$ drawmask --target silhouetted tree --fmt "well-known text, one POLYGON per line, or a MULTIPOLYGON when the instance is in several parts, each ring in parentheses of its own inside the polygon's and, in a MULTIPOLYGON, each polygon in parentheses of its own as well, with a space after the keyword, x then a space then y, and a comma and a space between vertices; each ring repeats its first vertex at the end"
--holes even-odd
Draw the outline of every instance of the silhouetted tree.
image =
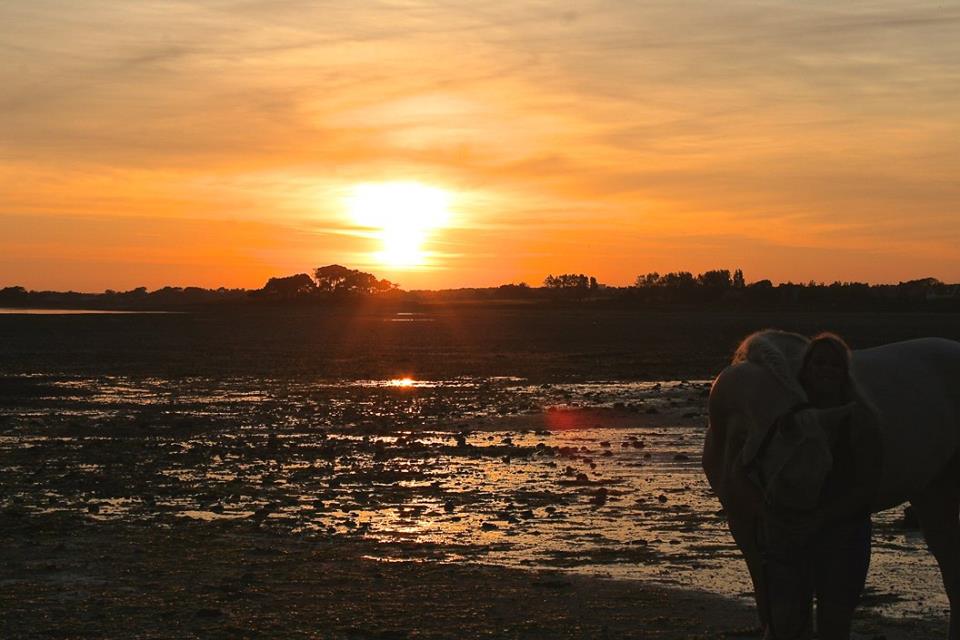
POLYGON ((658 286, 660 283, 660 274, 657 272, 651 272, 644 275, 637 276, 634 285, 636 287, 649 287, 658 286))
POLYGON ((22 304, 28 301, 28 292, 23 286, 11 286, 0 289, 0 303, 7 304, 22 304))
POLYGON ((314 275, 318 289, 324 292, 334 292, 346 289, 348 280, 354 271, 343 266, 334 264, 314 269, 314 275))
POLYGON ((743 272, 741 269, 737 268, 734 272, 732 286, 737 289, 743 289, 745 286, 745 280, 743 272))
POLYGON ((902 288, 922 288, 938 286, 943 284, 939 279, 932 277, 925 278, 917 279, 904 282, 902 281, 898 283, 898 286, 902 288))
POLYGON ((562 274, 556 277, 551 274, 546 277, 543 284, 548 288, 555 289, 586 289, 590 286, 591 278, 583 274, 562 274))
POLYGON ((276 298, 287 299, 308 295, 316 291, 317 287, 313 280, 308 274, 304 273, 294 275, 285 277, 276 277, 270 278, 262 290, 265 295, 276 298))
POLYGON ((336 293, 350 293, 363 294, 382 293, 396 289, 397 285, 385 279, 378 279, 372 274, 351 269, 338 265, 329 265, 315 269, 314 273, 318 290, 323 292, 336 293))
POLYGON ((502 296, 508 298, 526 298, 531 296, 531 290, 528 284, 523 282, 516 284, 511 283, 498 286, 498 293, 502 296))
POLYGON ((657 285, 673 288, 690 288, 696 286, 698 280, 689 272, 682 271, 680 272, 670 272, 661 277, 657 285))
POLYGON ((707 271, 697 277, 698 282, 705 287, 717 289, 727 289, 731 287, 732 281, 730 271, 726 269, 714 270, 707 271))

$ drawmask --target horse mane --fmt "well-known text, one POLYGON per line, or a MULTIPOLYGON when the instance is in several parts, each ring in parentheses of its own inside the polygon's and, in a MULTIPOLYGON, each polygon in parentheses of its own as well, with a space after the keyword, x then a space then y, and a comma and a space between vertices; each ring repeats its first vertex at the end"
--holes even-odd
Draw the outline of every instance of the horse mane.
POLYGON ((807 395, 800 383, 798 378, 804 354, 810 341, 804 335, 779 330, 767 329, 750 334, 739 345, 733 356, 732 363, 751 362, 764 368, 785 388, 801 402, 807 401, 807 395))

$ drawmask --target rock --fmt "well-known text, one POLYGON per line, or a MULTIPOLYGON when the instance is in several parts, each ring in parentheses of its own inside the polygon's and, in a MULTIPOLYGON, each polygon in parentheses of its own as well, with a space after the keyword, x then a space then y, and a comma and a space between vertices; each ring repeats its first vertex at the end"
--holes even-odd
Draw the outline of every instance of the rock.
POLYGON ((667 496, 663 494, 660 494, 657 499, 661 504, 666 503, 667 501, 667 496))

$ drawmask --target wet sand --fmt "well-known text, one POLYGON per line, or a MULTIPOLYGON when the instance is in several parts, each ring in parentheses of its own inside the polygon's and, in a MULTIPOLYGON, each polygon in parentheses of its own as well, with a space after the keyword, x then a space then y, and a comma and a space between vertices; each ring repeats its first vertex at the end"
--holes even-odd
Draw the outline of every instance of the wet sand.
MULTIPOLYGON (((519 380, 383 381, 295 384, 285 381, 32 377, 8 379, 7 402, 0 410, 3 489, 0 609, 11 613, 3 619, 2 637, 70 637, 74 627, 87 636, 111 638, 118 619, 134 626, 118 635, 134 637, 237 637, 249 636, 359 638, 424 637, 722 637, 755 625, 746 573, 698 464, 704 425, 705 381, 543 383, 530 386, 519 380)), ((938 629, 944 619, 924 590, 940 588, 929 566, 917 585, 923 563, 931 564, 919 541, 890 514, 878 518, 873 577, 857 623, 863 633, 916 638, 917 629, 938 629)))
MULTIPOLYGON (((386 562, 369 559, 371 553, 384 556, 384 550, 361 540, 289 537, 247 522, 185 523, 170 529, 128 524, 96 523, 72 516, 23 518, 7 513, 0 515, 0 612, 0 630, 4 638, 325 638, 343 640, 438 638, 634 638, 655 639, 758 638, 754 615, 747 604, 692 590, 658 588, 647 583, 433 561, 427 549, 418 561, 386 562)), ((937 625, 868 618, 858 620, 856 637, 898 639, 941 636, 945 630, 937 625)))

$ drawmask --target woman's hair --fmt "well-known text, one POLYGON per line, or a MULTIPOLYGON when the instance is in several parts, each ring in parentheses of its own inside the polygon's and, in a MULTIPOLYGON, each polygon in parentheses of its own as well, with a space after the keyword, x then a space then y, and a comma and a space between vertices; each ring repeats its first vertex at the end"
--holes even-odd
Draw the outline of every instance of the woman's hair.
POLYGON ((836 334, 829 332, 823 332, 812 338, 808 344, 802 359, 800 371, 800 379, 806 391, 810 393, 804 378, 806 374, 808 365, 817 348, 830 348, 842 360, 845 372, 843 379, 842 388, 836 389, 846 401, 855 400, 860 394, 851 369, 851 350, 845 341, 836 334))
POLYGON ((805 369, 815 349, 821 345, 825 345, 834 350, 836 354, 840 356, 848 373, 850 369, 851 350, 845 341, 839 336, 831 332, 822 332, 811 339, 808 343, 802 360, 801 371, 805 369))

